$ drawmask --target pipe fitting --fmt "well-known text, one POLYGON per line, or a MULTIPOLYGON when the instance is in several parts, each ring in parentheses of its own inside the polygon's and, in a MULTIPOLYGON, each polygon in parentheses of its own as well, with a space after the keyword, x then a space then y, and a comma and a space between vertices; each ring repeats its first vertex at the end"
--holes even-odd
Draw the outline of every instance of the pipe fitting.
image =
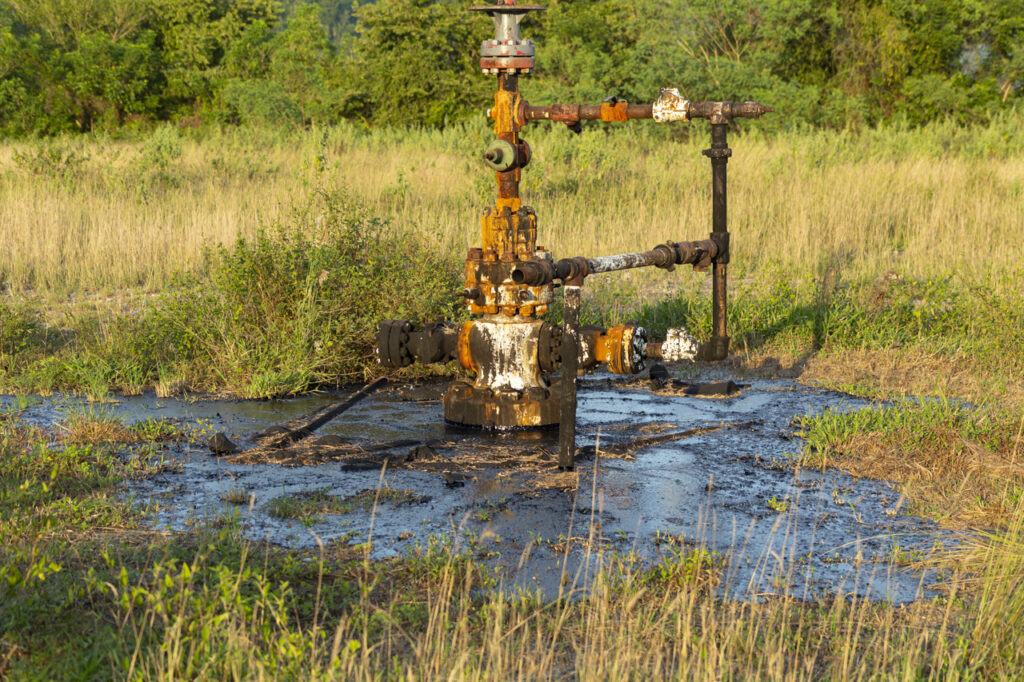
POLYGON ((456 359, 458 348, 459 327, 447 322, 428 325, 419 330, 411 322, 402 320, 389 320, 378 323, 375 351, 378 363, 386 367, 397 368, 409 366, 415 361, 422 363, 442 363, 456 359))
POLYGON ((701 352, 701 344, 684 328, 669 328, 666 333, 666 340, 661 343, 649 343, 645 349, 647 358, 658 359, 670 362, 686 361, 694 361, 701 352))
POLYGON ((659 123, 679 121, 685 122, 690 120, 690 102, 682 96, 677 88, 661 88, 659 95, 652 108, 652 118, 659 123))
POLYGON ((490 143, 482 156, 484 163, 492 169, 498 172, 507 172, 517 167, 518 153, 515 145, 508 141, 499 139, 495 140, 490 143))
POLYGON ((617 325, 606 330, 598 330, 597 334, 591 335, 588 329, 584 329, 583 334, 595 364, 600 362, 605 363, 611 372, 617 374, 635 374, 643 370, 648 338, 645 328, 634 325, 617 325))

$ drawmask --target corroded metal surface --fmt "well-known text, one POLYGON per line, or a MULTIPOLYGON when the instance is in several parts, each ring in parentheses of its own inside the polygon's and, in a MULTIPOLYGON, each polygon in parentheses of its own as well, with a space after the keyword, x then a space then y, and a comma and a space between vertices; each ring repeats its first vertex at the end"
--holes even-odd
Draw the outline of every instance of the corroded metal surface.
POLYGON ((563 469, 573 469, 576 454, 577 364, 578 350, 580 343, 579 314, 581 281, 566 284, 564 293, 563 356, 564 368, 561 385, 561 410, 559 426, 559 447, 558 466, 563 469))
MULTIPOLYGON (((718 252, 713 261, 712 301, 713 323, 712 336, 704 348, 704 359, 715 361, 723 360, 728 356, 729 340, 727 329, 727 266, 729 262, 729 243, 730 237, 727 226, 727 164, 732 152, 727 143, 727 122, 716 122, 713 117, 711 147, 702 153, 710 159, 712 167, 712 228, 711 239, 718 245, 718 252)), ((715 118, 721 114, 722 108, 715 108, 711 115, 715 118)))
POLYGON ((653 115, 651 104, 630 104, 626 102, 606 102, 599 105, 563 104, 534 106, 523 100, 519 117, 523 121, 534 121, 545 120, 570 124, 578 123, 583 120, 598 120, 606 122, 617 122, 640 119, 651 119, 653 115))
POLYGON ((714 331, 704 354, 708 359, 723 359, 729 350, 726 329, 726 268, 729 261, 729 235, 726 225, 725 165, 731 152, 725 142, 725 125, 736 117, 756 118, 772 110, 755 102, 690 102, 675 89, 665 88, 653 104, 633 104, 610 97, 600 104, 530 105, 519 93, 519 76, 533 70, 536 49, 533 42, 521 36, 520 23, 529 12, 544 9, 504 0, 498 4, 471 8, 488 14, 494 23, 494 37, 483 41, 480 50, 480 69, 497 77, 493 106, 486 112, 493 121, 495 138, 481 154, 483 163, 495 174, 497 197, 481 216, 481 245, 470 249, 465 261, 463 297, 467 311, 482 318, 459 325, 439 324, 418 329, 406 321, 384 321, 378 331, 378 358, 383 365, 400 368, 414 362, 456 362, 475 376, 472 380, 453 383, 443 399, 447 421, 497 428, 544 426, 560 423, 564 430, 574 420, 576 371, 604 365, 614 373, 639 373, 648 355, 671 360, 693 359, 697 343, 683 330, 662 344, 649 344, 645 330, 635 325, 578 328, 579 291, 589 275, 652 266, 668 270, 687 263, 699 272, 713 267, 714 331), (713 230, 708 240, 660 243, 651 250, 596 257, 575 257, 558 260, 537 243, 538 225, 536 212, 520 200, 521 173, 530 161, 531 150, 519 133, 530 121, 564 122, 577 132, 582 121, 621 122, 645 118, 661 122, 688 121, 699 118, 712 122, 712 146, 704 153, 711 158, 713 173, 713 230), (562 328, 538 319, 549 311, 559 285, 565 294, 565 319, 562 328), (561 370, 564 379, 558 391, 547 374, 561 370))
POLYGON ((536 387, 522 391, 496 391, 489 388, 476 388, 470 381, 457 381, 450 384, 443 398, 445 420, 452 423, 498 430, 510 430, 548 426, 558 423, 560 408, 559 388, 557 383, 547 388, 536 387))
POLYGON ((646 357, 660 359, 670 362, 691 361, 696 359, 701 349, 701 344, 684 328, 669 328, 666 333, 666 340, 661 343, 648 343, 646 349, 646 357))
POLYGON ((652 108, 652 118, 658 122, 689 121, 690 102, 682 96, 676 88, 662 88, 657 99, 652 108))

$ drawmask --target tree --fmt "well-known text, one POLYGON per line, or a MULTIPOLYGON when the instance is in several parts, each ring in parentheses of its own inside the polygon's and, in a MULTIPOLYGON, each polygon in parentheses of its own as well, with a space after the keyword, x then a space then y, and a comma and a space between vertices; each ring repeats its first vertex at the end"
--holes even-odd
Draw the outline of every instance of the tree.
POLYGON ((257 22, 270 26, 275 25, 281 9, 276 0, 147 0, 153 4, 153 26, 161 37, 161 55, 167 84, 164 95, 167 99, 180 100, 192 106, 200 106, 214 98, 213 80, 216 70, 233 41, 243 35, 247 28, 257 22))
POLYGON ((479 73, 478 48, 485 25, 490 25, 486 17, 470 15, 462 3, 421 0, 380 0, 374 4, 361 6, 356 10, 358 37, 350 42, 351 56, 345 60, 343 80, 346 86, 342 103, 344 111, 379 125, 417 123, 433 126, 441 126, 464 117, 474 108, 483 107, 493 86, 479 73))

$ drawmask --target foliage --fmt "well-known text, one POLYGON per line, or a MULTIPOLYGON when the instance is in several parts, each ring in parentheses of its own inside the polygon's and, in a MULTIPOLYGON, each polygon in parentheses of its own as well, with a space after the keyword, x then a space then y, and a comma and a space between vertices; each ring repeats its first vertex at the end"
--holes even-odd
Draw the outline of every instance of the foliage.
POLYGON ((275 225, 252 238, 210 250, 204 271, 185 280, 141 321, 138 337, 151 372, 161 363, 188 364, 191 381, 197 386, 220 387, 251 397, 299 393, 321 385, 333 385, 361 378, 372 354, 373 331, 379 319, 445 315, 452 307, 450 293, 458 288, 454 268, 406 238, 387 236, 385 223, 364 215, 339 192, 317 189, 310 204, 297 212, 292 225, 275 225))
MULTIPOLYGON (((742 284, 732 291, 728 324, 733 331, 732 348, 746 353, 771 349, 803 356, 842 349, 878 349, 914 347, 949 357, 968 357, 993 367, 1003 367, 1012 373, 1024 371, 1024 335, 1024 312, 1003 300, 1004 294, 1011 300, 1020 296, 1024 285, 1021 275, 1011 273, 999 282, 1007 289, 1001 294, 995 280, 968 285, 950 276, 921 279, 905 278, 891 272, 876 279, 844 280, 836 270, 826 269, 817 279, 794 280, 783 271, 759 273, 757 282, 742 284)), ((700 338, 711 336, 711 297, 704 292, 690 291, 678 296, 624 310, 615 305, 599 304, 591 309, 592 322, 609 322, 632 314, 657 337, 668 327, 683 325, 700 338)), ((634 305, 635 297, 626 296, 627 305, 634 305)))
MULTIPOLYGON (((347 0, 321 0, 315 3, 268 0, 8 0, 0 5, 0 129, 10 135, 117 128, 157 120, 299 125, 349 118, 371 125, 414 124, 440 127, 479 113, 489 101, 490 80, 479 75, 476 46, 490 34, 490 22, 455 1, 385 0, 356 6, 347 0)), ((692 99, 762 99, 784 113, 758 124, 769 128, 810 124, 853 129, 895 118, 916 125, 937 119, 984 120, 1020 101, 1024 77, 1024 0, 826 0, 670 0, 551 0, 547 11, 527 18, 523 32, 538 43, 538 70, 525 83, 534 101, 598 101, 610 95, 648 102, 662 86, 677 86, 692 99)))

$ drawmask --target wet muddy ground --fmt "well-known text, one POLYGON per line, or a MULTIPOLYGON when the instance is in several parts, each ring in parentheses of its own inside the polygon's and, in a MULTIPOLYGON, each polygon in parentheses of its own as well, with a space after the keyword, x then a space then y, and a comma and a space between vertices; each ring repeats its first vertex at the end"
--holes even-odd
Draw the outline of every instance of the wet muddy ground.
MULTIPOLYGON (((385 387, 319 430, 305 448, 274 459, 214 455, 203 445, 173 446, 170 454, 181 462, 174 470, 132 483, 125 493, 138 504, 151 507, 154 525, 177 530, 238 513, 246 536, 291 547, 314 547, 317 541, 351 544, 372 542, 371 556, 383 558, 441 541, 470 551, 499 570, 506 584, 555 593, 568 587, 585 585, 603 552, 655 561, 677 547, 705 547, 724 563, 721 593, 735 598, 755 598, 784 592, 809 597, 843 591, 901 603, 927 594, 934 575, 900 566, 899 559, 958 541, 958 535, 903 512, 903 500, 889 483, 795 467, 791 456, 803 447, 790 425, 793 417, 832 408, 856 410, 867 404, 856 397, 781 380, 756 380, 729 397, 697 397, 670 383, 653 392, 649 383, 630 384, 606 376, 581 380, 578 409, 580 458, 575 473, 556 470, 557 431, 488 434, 444 424, 439 396, 444 384, 385 387), (274 515, 290 501, 309 502, 334 501, 303 520, 274 515)), ((161 399, 151 396, 124 399, 106 409, 130 422, 152 417, 205 423, 210 433, 222 431, 244 447, 249 435, 337 400, 336 394, 277 401, 196 401, 161 399)), ((53 421, 55 410, 76 410, 75 400, 45 400, 24 412, 26 420, 53 421)))

